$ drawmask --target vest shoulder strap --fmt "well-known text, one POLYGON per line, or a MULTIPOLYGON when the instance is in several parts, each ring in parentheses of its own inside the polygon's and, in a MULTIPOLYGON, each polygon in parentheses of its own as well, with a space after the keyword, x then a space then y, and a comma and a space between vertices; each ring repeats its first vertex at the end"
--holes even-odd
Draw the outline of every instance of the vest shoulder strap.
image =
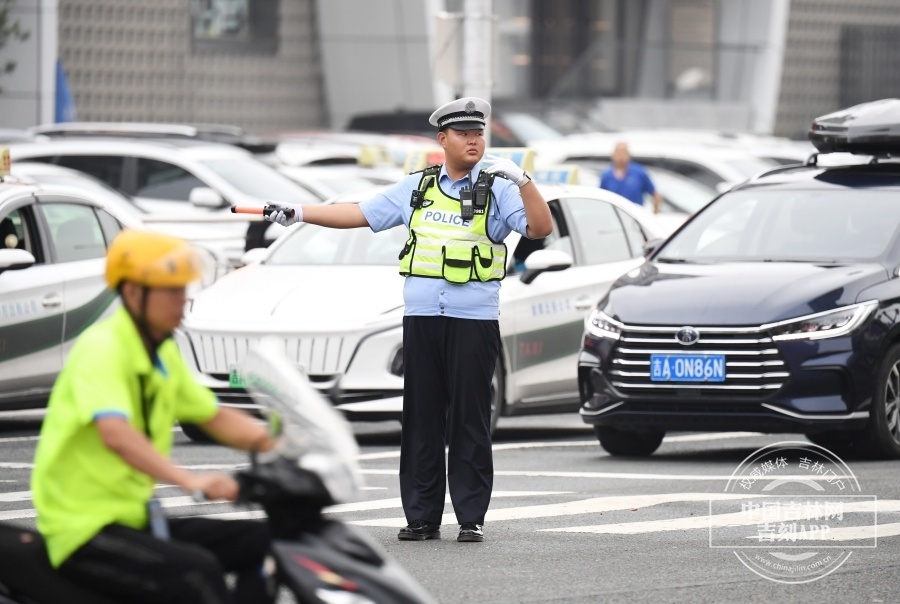
MULTIPOLYGON (((440 165, 431 165, 420 171, 422 175, 418 186, 418 190, 424 192, 435 183, 440 173, 442 166, 440 165)), ((413 172, 414 174, 419 172, 413 172)))

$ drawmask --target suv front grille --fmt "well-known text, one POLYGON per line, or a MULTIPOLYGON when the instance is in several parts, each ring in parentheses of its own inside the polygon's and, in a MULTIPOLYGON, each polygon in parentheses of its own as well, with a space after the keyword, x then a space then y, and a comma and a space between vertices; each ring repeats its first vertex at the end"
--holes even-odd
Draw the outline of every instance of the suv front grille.
POLYGON ((696 327, 701 336, 697 343, 690 346, 681 345, 674 337, 680 328, 653 327, 626 325, 611 355, 606 374, 611 384, 619 391, 638 397, 652 393, 653 397, 698 397, 721 396, 749 398, 764 397, 781 388, 790 376, 774 342, 768 334, 756 328, 696 327), (653 382, 650 377, 650 360, 652 354, 718 354, 726 356, 725 382, 653 382))

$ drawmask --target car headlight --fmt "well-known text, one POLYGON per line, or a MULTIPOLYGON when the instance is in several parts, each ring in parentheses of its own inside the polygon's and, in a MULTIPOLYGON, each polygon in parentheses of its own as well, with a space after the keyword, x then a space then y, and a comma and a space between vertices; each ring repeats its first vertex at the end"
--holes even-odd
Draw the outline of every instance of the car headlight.
POLYGON ((599 309, 595 309, 585 320, 585 331, 598 338, 605 338, 619 340, 623 325, 610 317, 599 309))
POLYGON ((772 340, 779 341, 806 339, 813 340, 837 337, 851 333, 870 316, 878 306, 878 301, 871 301, 840 308, 762 326, 772 334, 772 340))

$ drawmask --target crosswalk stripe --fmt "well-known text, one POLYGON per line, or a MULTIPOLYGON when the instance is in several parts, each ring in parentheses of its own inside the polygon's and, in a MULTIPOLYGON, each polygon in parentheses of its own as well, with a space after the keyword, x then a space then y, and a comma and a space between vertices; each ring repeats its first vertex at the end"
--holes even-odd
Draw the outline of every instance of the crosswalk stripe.
MULTIPOLYGON (((652 506, 665 503, 698 501, 745 499, 747 495, 724 493, 713 494, 707 493, 674 493, 672 494, 663 494, 603 497, 560 503, 497 509, 489 509, 485 518, 486 522, 531 519, 586 514, 594 514, 610 511, 630 509, 652 506)), ((405 522, 404 518, 386 518, 380 519, 353 521, 352 524, 363 526, 396 526, 398 522, 405 522)), ((456 520, 454 514, 443 514, 442 523, 455 524, 456 520)))
MULTIPOLYGON (((711 516, 707 513, 686 517, 587 526, 541 529, 548 532, 560 532, 633 535, 646 533, 734 526, 748 526, 760 524, 759 520, 741 512, 733 513, 715 514, 711 516)), ((842 506, 843 514, 868 512, 887 513, 900 511, 900 500, 867 500, 865 501, 845 502, 842 506)), ((856 539, 861 537, 850 537, 851 531, 847 531, 845 539, 856 539)), ((747 495, 737 495, 732 498, 745 498, 747 495)), ((880 527, 877 534, 881 534, 880 527)), ((857 529, 861 527, 850 527, 857 529)))

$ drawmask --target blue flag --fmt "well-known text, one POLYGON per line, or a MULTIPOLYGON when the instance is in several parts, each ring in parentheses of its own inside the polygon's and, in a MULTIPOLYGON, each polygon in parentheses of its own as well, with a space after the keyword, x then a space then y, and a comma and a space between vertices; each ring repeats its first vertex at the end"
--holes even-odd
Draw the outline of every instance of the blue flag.
POLYGON ((61 61, 57 59, 56 68, 56 86, 55 109, 55 123, 77 121, 76 109, 61 61))

